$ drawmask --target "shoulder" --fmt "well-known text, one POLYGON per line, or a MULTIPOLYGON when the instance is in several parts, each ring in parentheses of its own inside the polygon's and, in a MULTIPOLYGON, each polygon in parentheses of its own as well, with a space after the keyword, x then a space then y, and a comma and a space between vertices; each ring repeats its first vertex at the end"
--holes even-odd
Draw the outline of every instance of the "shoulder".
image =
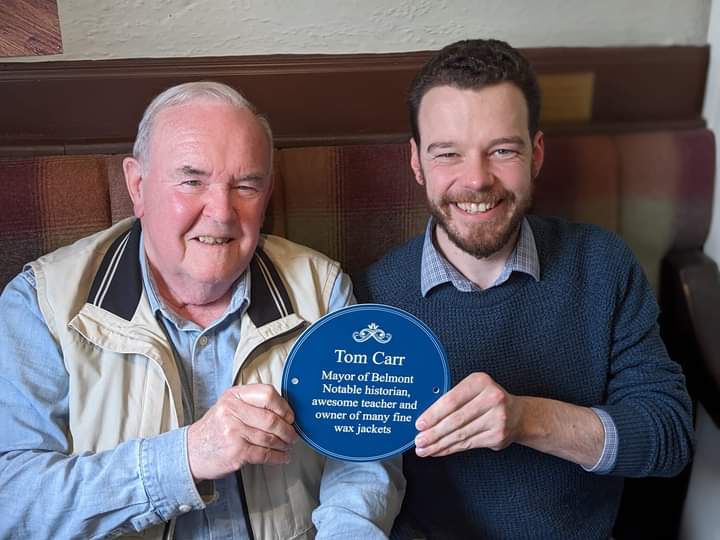
POLYGON ((550 218, 531 215, 528 219, 539 251, 548 252, 561 252, 566 255, 576 254, 577 256, 597 258, 599 260, 614 256, 619 257, 626 261, 634 259, 631 250, 620 236, 609 230, 594 224, 568 222, 560 218, 550 218))
POLYGON ((257 246, 263 251, 281 267, 300 260, 319 265, 335 266, 339 267, 339 263, 318 251, 275 235, 263 234, 257 246))
POLYGON ((647 295, 650 290, 648 280, 636 256, 622 238, 615 233, 599 226, 590 224, 570 223, 561 219, 530 216, 529 220, 535 238, 543 279, 558 284, 573 283, 587 294, 596 293, 621 298, 630 290, 642 291, 647 295))
POLYGON ((110 227, 97 232, 82 238, 68 245, 59 248, 42 256, 30 264, 34 266, 38 265, 46 265, 56 263, 61 263, 66 260, 75 260, 83 257, 84 253, 89 257, 96 255, 102 256, 109 248, 113 242, 130 230, 137 220, 133 217, 123 220, 110 227))
POLYGON ((421 263, 424 235, 419 235, 405 243, 396 247, 391 250, 379 260, 371 265, 367 270, 369 274, 384 272, 390 272, 397 273, 404 272, 406 267, 418 265, 421 263))
POLYGON ((302 290, 318 288, 323 291, 329 291, 341 271, 339 263, 315 250, 280 237, 272 235, 262 235, 257 248, 269 258, 290 289, 302 290))
POLYGON ((386 301, 381 299, 391 292, 398 293, 411 289, 419 289, 419 282, 424 235, 420 235, 389 251, 386 255, 363 271, 352 275, 358 301, 386 301))

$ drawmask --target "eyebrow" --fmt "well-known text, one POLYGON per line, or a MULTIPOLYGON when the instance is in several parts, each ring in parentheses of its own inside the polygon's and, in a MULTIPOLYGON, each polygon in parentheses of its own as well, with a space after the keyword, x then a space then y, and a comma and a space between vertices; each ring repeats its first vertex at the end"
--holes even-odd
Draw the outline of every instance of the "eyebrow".
POLYGON ((525 139, 519 136, 511 136, 507 137, 503 137, 491 140, 489 146, 495 146, 503 144, 511 144, 525 147, 525 139))
POLYGON ((199 176, 205 177, 209 175, 207 172, 201 169, 199 169, 189 165, 184 165, 177 170, 184 175, 199 176))
POLYGON ((429 153, 432 151, 437 150, 446 149, 455 146, 453 143, 447 142, 438 142, 436 143, 432 143, 426 148, 426 152, 429 153))
MULTIPOLYGON (((232 177, 232 182, 250 182, 259 184, 263 182, 267 175, 257 172, 253 172, 246 175, 232 177)), ((184 175, 203 177, 208 177, 209 173, 203 169, 199 169, 190 165, 184 165, 177 170, 184 175)))
POLYGON ((232 179, 233 183, 240 182, 249 182, 257 184, 262 184, 268 176, 260 173, 251 173, 241 176, 234 176, 232 179))
MULTIPOLYGON (((510 144, 525 147, 525 140, 519 136, 509 136, 507 137, 502 137, 491 140, 488 146, 491 147, 504 144, 510 144)), ((426 152, 429 153, 436 150, 441 150, 455 147, 457 144, 450 142, 435 142, 437 143, 432 143, 426 148, 426 152)))

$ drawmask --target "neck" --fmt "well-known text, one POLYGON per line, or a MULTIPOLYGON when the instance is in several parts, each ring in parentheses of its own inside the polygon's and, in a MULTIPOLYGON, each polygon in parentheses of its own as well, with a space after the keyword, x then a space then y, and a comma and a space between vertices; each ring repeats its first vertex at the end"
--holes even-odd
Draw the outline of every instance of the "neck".
POLYGON ((435 243, 438 249, 443 255, 463 276, 482 289, 488 288, 497 280, 516 244, 519 234, 520 226, 509 240, 500 250, 485 258, 478 258, 463 250, 453 243, 442 228, 436 225, 434 233, 435 243))
POLYGON ((194 322, 203 328, 208 326, 220 317, 224 313, 231 301, 233 288, 226 283, 208 285, 196 283, 188 286, 175 286, 156 275, 151 265, 151 272, 157 293, 163 301, 175 314, 184 319, 194 322))
POLYGON ((165 299, 168 305, 176 314, 182 318, 193 322, 204 328, 209 326, 223 315, 229 304, 231 296, 231 291, 228 291, 225 297, 219 299, 213 302, 202 304, 187 303, 180 305, 176 305, 169 300, 165 299))

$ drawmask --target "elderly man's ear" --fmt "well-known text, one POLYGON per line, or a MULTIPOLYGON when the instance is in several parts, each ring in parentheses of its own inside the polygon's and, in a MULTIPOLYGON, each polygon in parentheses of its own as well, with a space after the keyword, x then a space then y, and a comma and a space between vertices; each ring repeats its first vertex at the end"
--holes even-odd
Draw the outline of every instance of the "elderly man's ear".
POLYGON ((142 168, 139 162, 134 157, 128 157, 123 160, 123 170, 127 188, 133 204, 134 215, 139 218, 143 217, 144 209, 142 197, 142 168))

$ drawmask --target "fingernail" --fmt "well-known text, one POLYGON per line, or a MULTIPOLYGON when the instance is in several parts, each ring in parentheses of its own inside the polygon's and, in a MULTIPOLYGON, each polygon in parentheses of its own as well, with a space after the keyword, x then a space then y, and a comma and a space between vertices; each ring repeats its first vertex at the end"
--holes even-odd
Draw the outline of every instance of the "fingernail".
POLYGON ((427 425, 426 421, 421 419, 419 419, 416 423, 416 429, 421 430, 422 430, 426 429, 427 425))
POLYGON ((416 447, 423 447, 426 445, 426 441, 425 440, 422 436, 418 436, 417 438, 416 436, 415 443, 416 447))
POLYGON ((425 455, 427 452, 428 451, 424 448, 416 447, 416 454, 421 457, 425 455))

